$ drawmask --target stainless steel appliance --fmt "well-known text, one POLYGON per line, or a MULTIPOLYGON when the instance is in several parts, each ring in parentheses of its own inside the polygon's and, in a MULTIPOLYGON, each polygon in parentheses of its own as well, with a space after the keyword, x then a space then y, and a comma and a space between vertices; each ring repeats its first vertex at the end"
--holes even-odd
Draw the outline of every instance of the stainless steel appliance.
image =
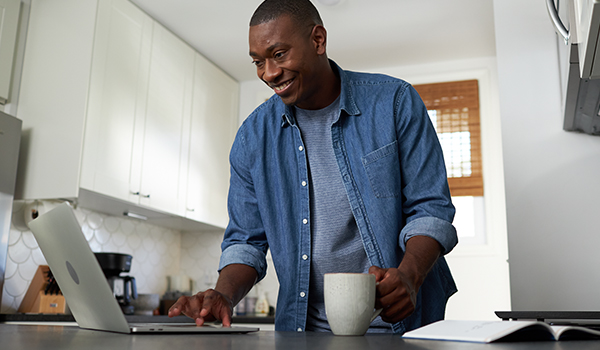
POLYGON ((22 121, 10 115, 0 112, 0 303, 4 284, 9 235, 15 186, 19 151, 21 135, 22 121))
POLYGON ((94 253, 115 297, 117 300, 124 314, 130 315, 134 315, 134 307, 131 303, 132 299, 137 299, 137 291, 135 279, 134 277, 120 274, 129 272, 131 267, 132 256, 127 254, 102 252, 94 253))
POLYGON ((592 135, 600 135, 600 11, 600 0, 569 0, 565 2, 550 0, 546 0, 547 8, 552 22, 559 36, 558 54, 562 91, 562 100, 564 115, 563 130, 581 132, 592 135))

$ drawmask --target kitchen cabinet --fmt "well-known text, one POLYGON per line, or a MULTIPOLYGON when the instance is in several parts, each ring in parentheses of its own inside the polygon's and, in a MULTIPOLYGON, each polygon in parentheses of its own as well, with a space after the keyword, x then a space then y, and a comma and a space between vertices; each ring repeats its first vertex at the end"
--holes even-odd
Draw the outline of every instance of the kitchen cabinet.
POLYGON ((188 162, 186 141, 184 135, 189 134, 192 88, 194 73, 194 51, 188 46, 161 26, 155 25, 147 100, 146 116, 140 174, 132 173, 132 192, 136 192, 140 187, 140 204, 173 213, 184 215, 185 187, 185 178, 188 162), (139 186, 136 183, 140 179, 139 186))
POLYGON ((24 122, 25 156, 21 164, 22 178, 17 185, 17 198, 30 199, 69 198, 88 208, 116 215, 131 212, 141 213, 158 224, 181 229, 202 229, 204 224, 195 225, 201 218, 220 217, 209 224, 225 227, 226 207, 219 205, 218 213, 212 212, 212 202, 224 203, 228 189, 222 185, 224 169, 228 167, 227 153, 233 139, 237 116, 238 84, 181 40, 134 5, 125 0, 98 1, 56 0, 51 2, 34 0, 31 9, 29 34, 26 50, 18 113, 24 122), (211 153, 214 146, 215 154, 198 156, 200 147, 211 153), (219 175, 213 185, 214 176, 205 173, 215 168, 219 175), (211 189, 206 191, 190 185, 199 183, 211 189), (193 192, 203 197, 200 201, 193 199, 193 192), (216 127, 208 132, 202 127, 216 127), (218 102, 228 105, 214 107, 218 102), (226 152, 219 146, 227 146, 226 152))
MULTIPOLYGON (((141 170, 139 165, 140 161, 132 162, 135 149, 137 158, 141 159, 141 149, 143 145, 143 133, 145 117, 153 30, 153 20, 127 1, 100 1, 98 9, 91 72, 81 171, 81 187, 119 199, 136 202, 139 197, 131 198, 130 183, 133 177, 139 177, 141 170)), ((140 192, 139 181, 137 178, 135 192, 140 192)), ((73 116, 78 119, 84 116, 73 116)))
POLYGON ((99 7, 86 126, 82 163, 81 187, 169 213, 184 215, 184 189, 181 177, 187 171, 187 154, 184 137, 189 125, 194 64, 194 51, 186 44, 163 27, 155 23, 136 7, 125 1, 101 2, 99 7))
POLYGON ((229 165, 227 161, 229 152, 238 126, 236 117, 238 108, 239 91, 237 82, 216 67, 202 56, 197 54, 195 62, 194 87, 193 93, 190 147, 190 158, 187 185, 186 217, 225 228, 229 219, 226 208, 226 196, 229 185, 229 165))
POLYGON ((0 0, 0 104, 4 104, 8 102, 10 88, 17 33, 21 1, 19 0, 0 0))

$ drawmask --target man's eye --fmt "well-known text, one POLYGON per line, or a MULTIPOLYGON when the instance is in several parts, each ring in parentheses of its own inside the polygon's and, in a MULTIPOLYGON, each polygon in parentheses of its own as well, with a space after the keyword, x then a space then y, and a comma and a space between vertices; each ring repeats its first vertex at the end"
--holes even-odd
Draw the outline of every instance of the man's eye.
POLYGON ((283 57, 285 53, 283 52, 277 52, 272 56, 276 59, 282 58, 283 57))
POLYGON ((252 61, 252 65, 253 64, 257 67, 258 67, 262 66, 263 62, 261 61, 252 61))

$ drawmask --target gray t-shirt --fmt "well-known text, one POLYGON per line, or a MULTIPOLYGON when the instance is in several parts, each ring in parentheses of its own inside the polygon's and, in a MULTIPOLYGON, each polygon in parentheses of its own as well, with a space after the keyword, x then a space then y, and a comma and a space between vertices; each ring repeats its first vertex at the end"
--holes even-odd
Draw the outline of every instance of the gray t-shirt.
MULTIPOLYGON (((339 118, 339 98, 333 103, 322 110, 311 110, 295 109, 297 122, 301 132, 308 159, 311 226, 311 266, 308 311, 306 331, 330 331, 325 312, 323 289, 323 277, 324 273, 349 272, 367 272, 370 266, 357 225, 353 216, 332 146, 331 127, 339 118)), ((369 331, 392 331, 390 325, 377 318, 369 331)))

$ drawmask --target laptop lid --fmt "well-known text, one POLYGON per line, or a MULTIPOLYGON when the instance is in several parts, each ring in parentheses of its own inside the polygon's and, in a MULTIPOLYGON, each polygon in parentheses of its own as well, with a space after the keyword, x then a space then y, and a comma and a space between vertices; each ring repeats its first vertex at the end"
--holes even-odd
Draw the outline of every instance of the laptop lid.
POLYGON ((115 298, 95 256, 85 238, 71 206, 67 203, 63 203, 29 223, 30 227, 63 294, 79 327, 88 329, 127 333, 135 332, 144 333, 168 332, 183 333, 245 333, 259 331, 258 327, 232 327, 210 326, 198 327, 193 323, 184 325, 162 324, 129 325, 115 298))
POLYGON ((83 328, 129 333, 130 328, 87 241, 71 207, 67 203, 63 203, 30 222, 29 225, 49 265, 78 325, 83 328))

